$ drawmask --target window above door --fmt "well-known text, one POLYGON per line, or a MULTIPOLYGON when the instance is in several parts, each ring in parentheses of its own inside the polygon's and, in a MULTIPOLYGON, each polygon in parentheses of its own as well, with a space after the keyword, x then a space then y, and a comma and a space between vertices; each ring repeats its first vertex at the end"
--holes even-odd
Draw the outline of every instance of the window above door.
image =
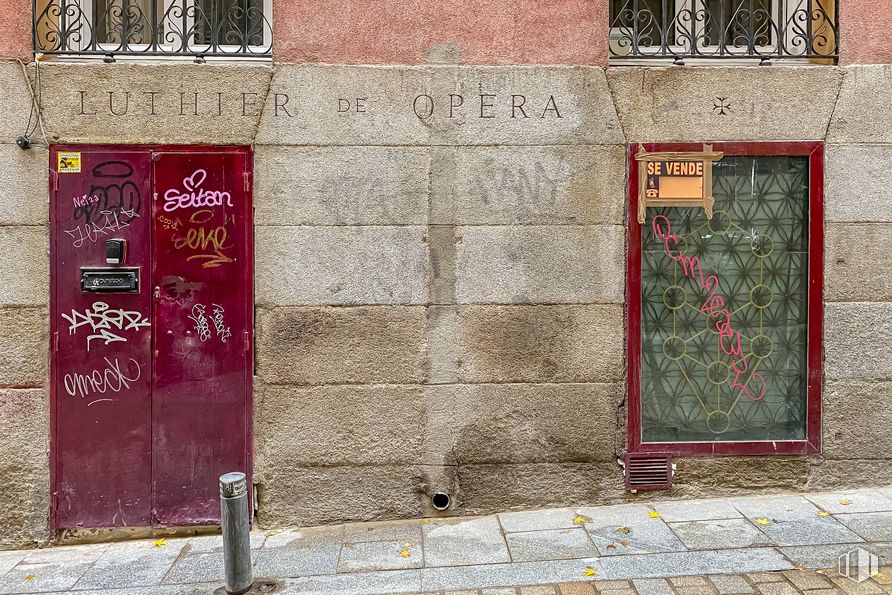
POLYGON ((36 0, 33 27, 35 53, 84 56, 101 56, 107 59, 129 56, 162 57, 185 56, 200 58, 267 58, 271 56, 272 30, 271 26, 272 0, 36 0))
POLYGON ((820 64, 833 64, 838 56, 838 0, 610 0, 610 28, 609 57, 612 64, 705 63, 716 59, 731 60, 758 64, 778 60, 820 64))

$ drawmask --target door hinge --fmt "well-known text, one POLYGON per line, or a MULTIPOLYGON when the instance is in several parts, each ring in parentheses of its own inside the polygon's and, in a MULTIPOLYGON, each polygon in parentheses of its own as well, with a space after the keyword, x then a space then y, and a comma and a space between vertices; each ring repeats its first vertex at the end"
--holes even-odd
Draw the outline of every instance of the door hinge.
POLYGON ((244 330, 243 334, 244 338, 243 347, 243 353, 248 353, 250 349, 250 343, 249 332, 244 330))
POLYGON ((55 191, 59 190, 58 189, 58 172, 54 170, 50 169, 51 183, 51 189, 55 191))
POLYGON ((244 173, 244 191, 247 192, 250 190, 250 172, 246 171, 244 173))
POLYGON ((159 193, 155 192, 153 194, 153 200, 156 201, 158 200, 158 194, 159 193))
POLYGON ((56 352, 59 350, 59 333, 57 330, 55 333, 54 331, 53 346, 53 351, 56 352))

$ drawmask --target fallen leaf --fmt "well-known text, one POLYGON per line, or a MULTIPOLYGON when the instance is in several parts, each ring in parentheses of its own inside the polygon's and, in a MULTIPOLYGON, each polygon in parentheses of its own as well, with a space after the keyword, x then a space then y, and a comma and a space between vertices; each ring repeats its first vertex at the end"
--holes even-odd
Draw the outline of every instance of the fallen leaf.
POLYGON ((405 549, 401 551, 400 552, 400 556, 406 558, 410 557, 411 554, 409 550, 405 549))
POLYGON ((33 576, 35 575, 29 574, 24 577, 26 579, 24 580, 32 581, 37 577, 33 576))
POLYGON ((404 548, 408 548, 412 547, 413 544, 411 542, 407 542, 405 543, 404 544, 404 548))
POLYGON ((797 564, 794 568, 798 571, 805 571, 805 567, 801 564, 797 564))
POLYGON ((652 511, 647 515, 651 518, 659 518, 661 517, 660 513, 653 511, 652 511))
POLYGON ((620 540, 620 542, 623 546, 628 547, 630 542, 628 541, 630 540, 622 539, 624 540, 620 540))
POLYGON ((829 516, 830 513, 822 510, 817 512, 817 515, 823 517, 829 516))
POLYGON ((596 570, 588 566, 585 569, 585 576, 593 576, 597 574, 596 570))
POLYGON ((628 534, 630 531, 629 527, 623 526, 619 526, 621 527, 617 527, 616 531, 620 533, 628 534))
POLYGON ((267 537, 268 536, 274 536, 280 533, 280 531, 278 530, 270 530, 266 532, 267 537))
POLYGON ((163 538, 156 540, 153 545, 156 547, 162 547, 166 545, 166 540, 163 538))
POLYGON ((772 524, 770 520, 766 518, 757 518, 756 517, 755 522, 762 525, 767 525, 772 524))
POLYGON ((422 524, 429 524, 431 521, 431 519, 427 518, 426 518, 422 520, 422 524))
POLYGON ((573 524, 581 525, 591 521, 591 518, 586 516, 581 515, 577 515, 573 520, 573 524))
POLYGON ((616 544, 614 543, 608 543, 606 546, 606 548, 610 549, 614 549, 616 548, 616 544))
POLYGON ((839 503, 842 505, 846 505, 846 506, 851 504, 852 503, 848 500, 841 500, 839 503))

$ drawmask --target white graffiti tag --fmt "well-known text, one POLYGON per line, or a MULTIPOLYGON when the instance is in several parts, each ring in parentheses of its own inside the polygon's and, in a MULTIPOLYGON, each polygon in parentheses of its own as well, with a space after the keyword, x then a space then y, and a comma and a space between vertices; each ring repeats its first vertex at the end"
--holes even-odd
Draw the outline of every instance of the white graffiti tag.
POLYGON ((177 189, 169 189, 164 194, 165 203, 163 208, 167 212, 171 212, 181 208, 196 207, 196 208, 222 206, 222 205, 233 206, 230 193, 223 191, 213 191, 200 188, 207 176, 206 170, 198 169, 192 175, 185 178, 182 183, 185 190, 177 189))
POLYGON ((96 243, 102 238, 115 233, 124 228, 129 226, 131 222, 139 216, 139 213, 132 210, 121 209, 120 211, 100 211, 103 218, 100 222, 90 222, 79 225, 73 229, 63 231, 73 239, 73 247, 79 248, 86 242, 96 243))
POLYGON ((224 308, 218 304, 212 304, 214 308, 212 320, 218 337, 219 337, 224 344, 231 335, 230 328, 225 326, 224 315, 224 308))
POLYGON ((63 318, 69 322, 69 334, 75 334, 78 329, 83 326, 88 326, 92 332, 87 338, 87 351, 90 350, 91 341, 95 339, 103 340, 105 345, 114 342, 126 342, 126 338, 114 333, 112 329, 123 331, 134 330, 138 332, 141 328, 151 326, 149 320, 137 311, 117 309, 110 309, 108 303, 98 301, 93 303, 91 308, 88 308, 82 313, 72 309, 71 314, 60 314, 63 318))
POLYGON ((211 332, 206 315, 206 306, 202 304, 197 304, 192 307, 192 312, 189 318, 195 322, 195 329, 201 341, 207 341, 211 336, 211 332))
POLYGON ((206 341, 212 337, 212 332, 210 324, 213 324, 213 331, 224 344, 230 336, 231 338, 231 332, 229 327, 225 325, 224 314, 224 308, 218 304, 212 304, 213 308, 212 314, 209 320, 207 313, 207 307, 203 304, 197 304, 193 306, 191 314, 189 317, 195 324, 195 330, 201 341, 206 341))
POLYGON ((117 393, 130 388, 130 384, 138 381, 141 375, 141 367, 135 359, 129 358, 123 370, 121 364, 116 357, 113 362, 107 357, 103 357, 107 366, 103 369, 95 369, 91 372, 85 374, 77 373, 68 373, 64 375, 63 381, 65 390, 70 396, 84 398, 94 394, 104 394, 108 392, 117 393))

